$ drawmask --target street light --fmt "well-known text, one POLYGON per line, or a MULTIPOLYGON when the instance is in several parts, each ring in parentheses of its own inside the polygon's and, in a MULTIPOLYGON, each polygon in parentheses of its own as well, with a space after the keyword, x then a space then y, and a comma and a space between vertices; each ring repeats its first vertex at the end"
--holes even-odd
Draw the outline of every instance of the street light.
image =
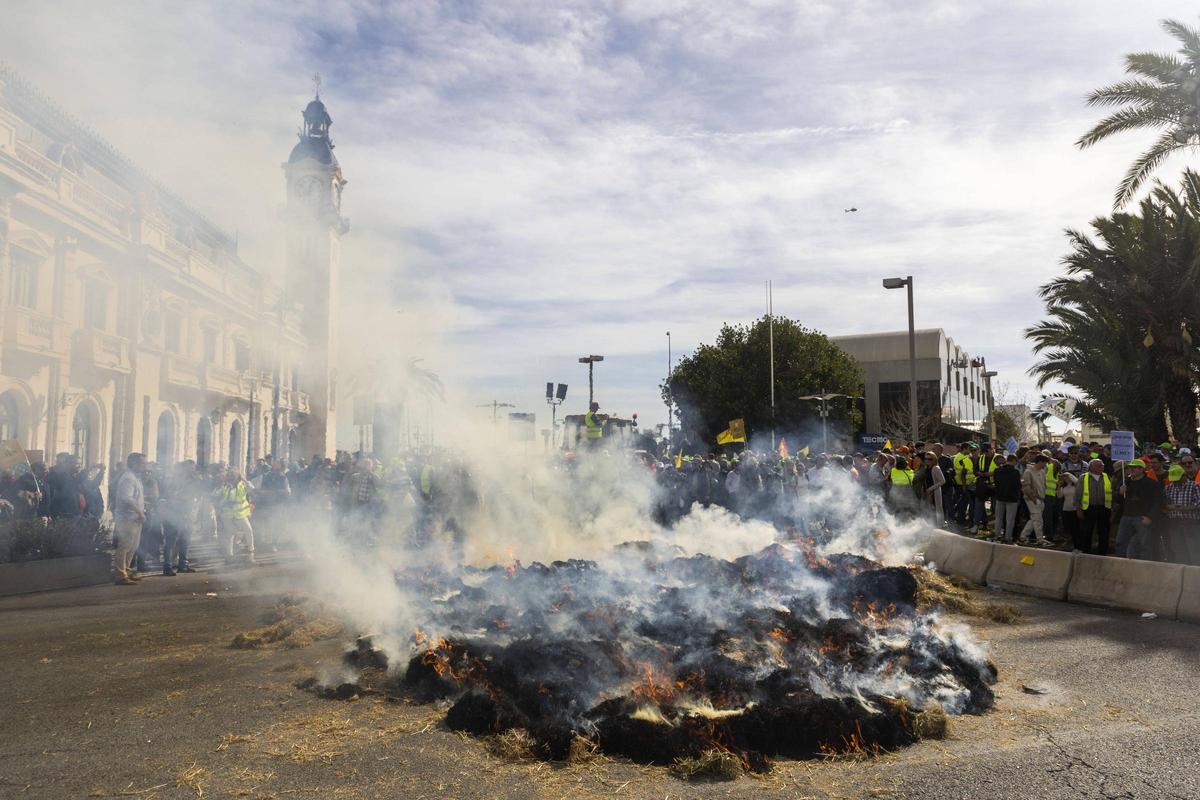
POLYGON ((498 408, 514 408, 516 405, 509 403, 495 400, 489 403, 479 404, 475 407, 482 408, 492 408, 493 412, 493 423, 495 424, 498 419, 498 408))
POLYGON ((666 439, 669 447, 671 440, 672 417, 673 405, 673 399, 670 386, 670 380, 673 367, 671 335, 670 331, 666 331, 668 347, 668 367, 666 387, 668 413, 667 422, 667 434, 666 439))
POLYGON ((985 358, 982 356, 972 360, 971 365, 982 370, 982 376, 985 382, 986 404, 990 425, 990 438, 993 445, 997 445, 996 425, 994 415, 994 402, 991 387, 991 378, 999 374, 995 371, 987 371, 985 358))
POLYGON ((821 393, 823 394, 802 396, 797 399, 804 400, 819 400, 821 403, 821 408, 819 414, 822 419, 822 425, 823 445, 822 452, 828 453, 827 420, 829 415, 828 404, 829 400, 837 398, 845 398, 859 400, 865 399, 863 397, 837 393, 821 393))
POLYGON ((603 361, 604 355, 588 355, 578 359, 579 363, 584 363, 588 364, 589 382, 589 408, 594 399, 593 372, 595 363, 603 361))
POLYGON ((916 369, 915 337, 913 295, 913 279, 911 275, 904 278, 891 278, 883 279, 882 284, 885 289, 897 289, 907 287, 910 364, 910 414, 911 436, 914 443, 919 439, 918 430, 917 384, 916 369))

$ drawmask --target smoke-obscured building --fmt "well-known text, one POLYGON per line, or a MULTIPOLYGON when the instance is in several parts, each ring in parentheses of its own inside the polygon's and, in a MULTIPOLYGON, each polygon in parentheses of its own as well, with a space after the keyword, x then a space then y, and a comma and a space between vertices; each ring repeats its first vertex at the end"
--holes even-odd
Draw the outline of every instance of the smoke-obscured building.
POLYGON ((337 296, 338 240, 349 226, 339 213, 343 181, 329 136, 330 119, 319 99, 304 110, 301 137, 284 166, 288 201, 279 235, 287 237, 287 286, 278 285, 239 257, 236 240, 153 180, 97 135, 12 74, 0 70, 0 439, 16 438, 30 451, 73 453, 87 464, 115 463, 134 450, 164 464, 191 457, 201 463, 243 464, 277 449, 294 457, 334 453, 336 313, 329 299, 337 296))
MULTIPOLYGON (((922 430, 933 429, 940 425, 966 430, 978 430, 987 415, 986 385, 981 366, 939 328, 915 331, 918 413, 922 430)), ((872 432, 909 434, 910 359, 908 331, 892 332, 830 337, 837 346, 860 363, 864 371, 865 431, 872 432)))

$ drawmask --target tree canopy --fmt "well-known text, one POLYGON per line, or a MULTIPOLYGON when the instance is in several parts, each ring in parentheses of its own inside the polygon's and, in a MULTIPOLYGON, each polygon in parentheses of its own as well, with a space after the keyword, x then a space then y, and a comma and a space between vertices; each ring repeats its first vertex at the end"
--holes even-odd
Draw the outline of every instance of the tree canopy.
POLYGON ((1127 204, 1159 165, 1174 152, 1195 146, 1200 140, 1200 31, 1183 23, 1167 19, 1161 26, 1181 44, 1178 55, 1141 52, 1128 54, 1125 59, 1127 72, 1132 78, 1094 90, 1087 98, 1089 106, 1117 108, 1075 142, 1080 149, 1089 147, 1116 134, 1133 130, 1154 129, 1162 131, 1151 147, 1135 160, 1119 185, 1115 198, 1115 207, 1119 208, 1127 204))
MULTIPOLYGON (((749 433, 771 430, 769 343, 768 318, 764 316, 750 325, 723 325, 714 344, 702 344, 694 353, 681 359, 663 387, 664 399, 672 398, 677 406, 681 427, 700 439, 711 443, 732 419, 743 418, 749 433)), ((826 392, 862 395, 863 385, 861 366, 822 334, 806 328, 791 319, 774 317, 775 383, 776 406, 774 420, 777 432, 812 431, 814 422, 819 428, 818 403, 798 399, 804 395, 826 392)), ((856 403, 846 400, 830 401, 830 420, 857 421, 856 403)))
POLYGON ((1042 386, 1054 380, 1075 387, 1081 394, 1077 411, 1086 421, 1145 434, 1155 441, 1166 438, 1166 416, 1176 437, 1191 442, 1196 430, 1198 355, 1192 336, 1200 317, 1200 175, 1186 171, 1179 192, 1160 184, 1138 205, 1138 213, 1117 213, 1092 221, 1092 237, 1077 231, 1066 231, 1072 251, 1063 259, 1067 273, 1040 288, 1049 317, 1026 331, 1040 360, 1031 371, 1042 386))

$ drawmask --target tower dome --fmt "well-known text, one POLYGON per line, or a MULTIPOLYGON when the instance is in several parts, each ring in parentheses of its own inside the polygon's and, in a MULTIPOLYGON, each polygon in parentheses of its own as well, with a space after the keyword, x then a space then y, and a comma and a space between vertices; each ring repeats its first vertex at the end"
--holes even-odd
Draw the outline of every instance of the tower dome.
POLYGON ((293 149, 288 159, 289 163, 312 159, 324 165, 337 165, 337 160, 333 153, 334 145, 330 137, 329 130, 332 124, 332 120, 318 94, 305 108, 302 113, 303 124, 299 136, 299 140, 293 149))

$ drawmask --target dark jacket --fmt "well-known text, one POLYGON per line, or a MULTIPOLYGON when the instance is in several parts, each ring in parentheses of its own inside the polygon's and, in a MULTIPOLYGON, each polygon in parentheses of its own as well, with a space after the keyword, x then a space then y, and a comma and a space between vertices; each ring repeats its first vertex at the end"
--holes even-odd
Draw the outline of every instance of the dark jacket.
POLYGON ((82 513, 82 487, 77 476, 65 472, 58 469, 51 469, 46 481, 49 492, 49 515, 53 517, 79 517, 82 513))
POLYGON ((1005 502, 1019 502, 1021 494, 1021 474, 1015 465, 1005 463, 998 466, 993 476, 994 500, 1005 502))
POLYGON ((1138 480, 1126 479, 1126 485, 1125 496, 1121 504, 1122 516, 1155 517, 1161 509, 1163 498, 1163 490, 1160 483, 1148 477, 1144 477, 1138 480))

